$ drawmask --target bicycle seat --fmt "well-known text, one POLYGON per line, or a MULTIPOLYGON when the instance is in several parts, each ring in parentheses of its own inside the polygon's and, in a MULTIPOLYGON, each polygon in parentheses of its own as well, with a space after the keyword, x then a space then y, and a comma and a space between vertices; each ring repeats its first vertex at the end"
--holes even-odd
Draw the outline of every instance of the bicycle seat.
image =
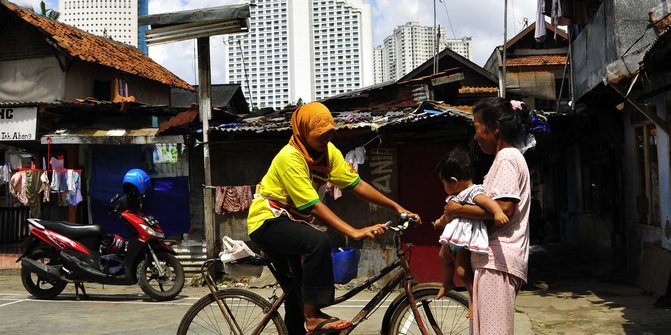
POLYGON ((265 266, 269 264, 270 264, 271 260, 268 258, 264 256, 259 254, 255 254, 254 256, 250 256, 246 257, 236 260, 229 262, 232 264, 243 264, 256 265, 265 266))

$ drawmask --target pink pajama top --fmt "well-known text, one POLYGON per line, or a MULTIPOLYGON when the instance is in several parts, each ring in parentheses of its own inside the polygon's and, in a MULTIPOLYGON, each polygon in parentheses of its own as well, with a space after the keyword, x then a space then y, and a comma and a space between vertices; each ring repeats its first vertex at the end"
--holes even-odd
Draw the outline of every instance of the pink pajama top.
POLYGON ((487 196, 495 200, 507 198, 518 200, 515 210, 508 224, 501 226, 492 225, 489 229, 489 254, 472 253, 471 260, 473 268, 484 268, 496 270, 511 274, 526 282, 529 252, 529 224, 528 226, 530 207, 530 180, 529 171, 525 159, 519 150, 515 148, 504 148, 498 152, 491 167, 485 177, 483 185, 487 196))

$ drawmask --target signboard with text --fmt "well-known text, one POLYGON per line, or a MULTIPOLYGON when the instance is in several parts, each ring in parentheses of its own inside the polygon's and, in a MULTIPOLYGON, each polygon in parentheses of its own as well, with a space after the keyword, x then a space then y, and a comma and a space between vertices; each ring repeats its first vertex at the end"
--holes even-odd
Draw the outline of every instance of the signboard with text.
POLYGON ((14 108, 10 107, 0 107, 0 141, 16 141, 35 140, 37 131, 37 107, 18 107, 14 108))

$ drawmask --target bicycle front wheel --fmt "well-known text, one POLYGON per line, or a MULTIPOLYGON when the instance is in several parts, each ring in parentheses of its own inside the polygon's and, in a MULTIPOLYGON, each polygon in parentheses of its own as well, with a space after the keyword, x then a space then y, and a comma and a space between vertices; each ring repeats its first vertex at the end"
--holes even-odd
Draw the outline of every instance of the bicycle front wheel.
MULTIPOLYGON (((467 318, 469 302, 467 298, 457 292, 451 291, 447 293, 444 297, 438 300, 435 299, 438 292, 438 288, 426 288, 414 292, 414 297, 423 322, 430 334, 436 334, 432 327, 432 323, 436 324, 443 334, 469 334, 469 319, 467 318)), ((401 335, 422 334, 412 311, 408 299, 404 299, 398 306, 394 312, 391 319, 391 334, 396 335, 401 335)))
MULTIPOLYGON (((223 302, 233 319, 231 323, 227 322, 213 295, 209 294, 198 300, 187 312, 182 319, 178 328, 177 335, 196 334, 215 334, 219 335, 239 333, 244 334, 251 334, 271 307, 270 303, 265 299, 257 294, 250 291, 238 289, 225 289, 216 292, 217 297, 223 302), (235 333, 233 329, 239 329, 235 333)), ((288 334, 287 328, 279 314, 275 313, 260 334, 288 334)))

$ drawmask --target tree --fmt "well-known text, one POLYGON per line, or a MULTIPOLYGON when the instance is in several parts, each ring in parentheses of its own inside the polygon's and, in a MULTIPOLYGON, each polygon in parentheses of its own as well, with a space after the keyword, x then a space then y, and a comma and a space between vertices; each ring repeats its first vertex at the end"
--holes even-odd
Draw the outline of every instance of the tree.
MULTIPOLYGON (((46 17, 53 20, 57 20, 61 13, 52 9, 47 9, 44 1, 40 1, 40 11, 39 15, 46 17)), ((35 12, 34 8, 26 6, 25 8, 33 12, 35 12)))

